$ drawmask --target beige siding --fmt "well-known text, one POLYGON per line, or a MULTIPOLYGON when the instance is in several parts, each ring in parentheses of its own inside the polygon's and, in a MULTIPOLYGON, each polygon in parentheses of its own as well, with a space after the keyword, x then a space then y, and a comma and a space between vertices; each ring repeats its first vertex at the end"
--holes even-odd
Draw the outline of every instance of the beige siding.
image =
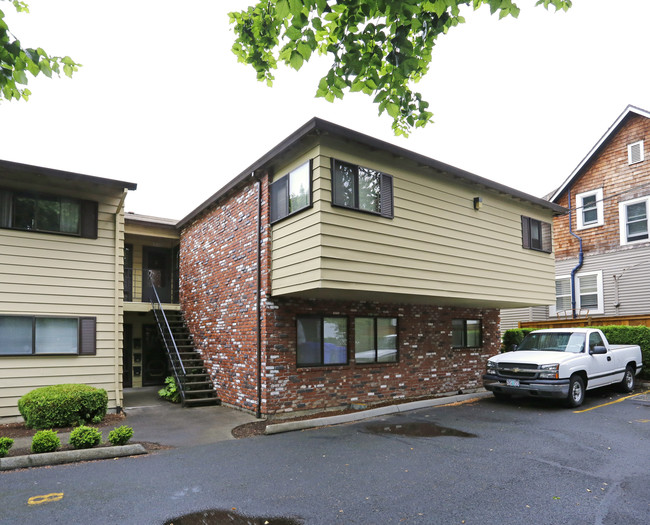
POLYGON ((306 295, 306 289, 314 296, 324 297, 365 295, 369 298, 376 298, 444 304, 470 304, 487 307, 519 306, 554 303, 554 260, 552 255, 523 249, 521 238, 521 216, 525 215, 551 223, 550 211, 427 168, 423 168, 381 152, 366 152, 323 138, 323 145, 310 153, 314 159, 314 207, 273 226, 273 259, 272 295, 306 295), (355 164, 379 170, 394 176, 394 220, 331 206, 331 157, 355 164), (473 197, 483 198, 483 207, 477 212, 473 207, 473 197))
POLYGON ((122 215, 118 217, 117 242, 119 246, 116 260, 115 213, 121 197, 121 190, 95 186, 84 188, 81 184, 58 187, 55 180, 50 184, 21 184, 14 180, 10 184, 13 188, 34 190, 99 201, 98 239, 87 239, 60 235, 0 229, 0 315, 91 316, 97 318, 97 356, 0 356, 0 417, 18 417, 17 402, 21 396, 37 387, 65 383, 83 383, 107 389, 110 409, 121 403, 121 358, 122 286, 124 225, 122 215))

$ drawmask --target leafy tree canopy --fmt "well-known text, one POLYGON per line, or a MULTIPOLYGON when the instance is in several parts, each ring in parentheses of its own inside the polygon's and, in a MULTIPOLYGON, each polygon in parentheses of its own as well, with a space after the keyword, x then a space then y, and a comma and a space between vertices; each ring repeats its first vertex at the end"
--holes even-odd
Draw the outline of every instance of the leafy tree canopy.
MULTIPOLYGON (((77 71, 81 64, 76 63, 68 56, 63 57, 51 56, 42 48, 23 48, 20 42, 10 31, 4 19, 5 13, 0 9, 0 102, 3 98, 10 101, 14 99, 18 100, 22 98, 27 101, 32 92, 26 87, 20 87, 28 84, 28 73, 34 77, 41 73, 47 77, 51 78, 53 73, 60 77, 61 69, 66 76, 71 77, 73 73, 77 71)), ((18 12, 29 12, 28 4, 20 0, 10 0, 18 12)))
MULTIPOLYGON (((508 16, 517 17, 520 11, 513 0, 260 0, 245 11, 229 13, 236 36, 232 49, 239 61, 250 65, 257 71, 257 79, 271 85, 279 61, 297 70, 315 54, 332 56, 333 62, 328 72, 319 82, 316 95, 330 101, 343 97, 345 91, 361 92, 374 97, 380 115, 385 111, 392 117, 394 134, 408 135, 414 127, 421 127, 432 121, 433 114, 428 110, 429 104, 410 88, 428 72, 433 47, 439 35, 446 34, 449 29, 465 21, 460 14, 461 6, 470 6, 475 10, 484 6, 501 18, 508 16)), ((572 0, 537 0, 536 4, 565 11, 571 7, 572 0)))

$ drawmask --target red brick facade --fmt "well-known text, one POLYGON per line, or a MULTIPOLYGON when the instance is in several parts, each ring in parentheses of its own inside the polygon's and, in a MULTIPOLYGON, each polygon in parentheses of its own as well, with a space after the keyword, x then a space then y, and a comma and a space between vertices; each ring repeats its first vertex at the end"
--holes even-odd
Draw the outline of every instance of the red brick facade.
MULTIPOLYGON (((568 194, 565 190, 556 203, 566 207, 575 207, 575 195, 602 188, 603 195, 604 225, 576 231, 576 213, 572 211, 573 230, 583 239, 583 249, 585 253, 601 253, 620 248, 619 217, 619 202, 630 200, 647 194, 650 181, 650 152, 647 147, 650 142, 650 119, 636 114, 630 114, 617 131, 612 135, 599 153, 583 168, 581 176, 570 185, 572 203, 568 203, 568 194), (642 140, 644 141, 646 162, 628 165, 628 145, 642 140)), ((554 247, 556 259, 578 257, 578 241, 569 234, 569 214, 554 218, 554 247)))
MULTIPOLYGON (((478 388, 487 358, 499 351, 499 310, 458 309, 427 305, 383 304, 368 302, 311 301, 278 297, 268 299, 270 263, 268 212, 268 178, 262 180, 262 272, 262 371, 261 414, 271 414, 346 407, 352 403, 373 404, 396 399, 406 400, 478 388), (300 315, 347 316, 349 365, 298 368, 296 364, 296 318, 300 315), (354 320, 356 316, 398 317, 398 363, 375 365, 354 363, 354 320), (451 328, 453 318, 482 320, 483 347, 476 349, 452 349, 451 328)), ((202 354, 221 401, 248 410, 257 411, 257 329, 256 308, 257 276, 257 232, 258 194, 257 183, 252 181, 206 210, 185 226, 181 233, 180 287, 182 309, 198 350, 202 354)))

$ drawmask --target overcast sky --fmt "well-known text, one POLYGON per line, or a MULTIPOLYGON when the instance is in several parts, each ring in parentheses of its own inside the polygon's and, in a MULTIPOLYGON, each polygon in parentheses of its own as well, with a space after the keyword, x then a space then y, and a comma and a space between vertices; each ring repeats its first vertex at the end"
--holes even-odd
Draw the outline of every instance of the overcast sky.
POLYGON ((520 0, 520 19, 499 20, 488 12, 465 12, 467 23, 451 30, 435 47, 430 74, 416 87, 431 104, 435 123, 405 139, 392 136, 389 117, 379 117, 369 98, 356 93, 332 104, 314 97, 318 80, 327 72, 328 58, 312 62, 299 72, 279 68, 273 89, 257 82, 253 70, 235 62, 227 13, 251 4, 246 0, 121 0, 29 0, 31 14, 15 14, 9 1, 0 2, 11 29, 25 46, 41 46, 53 55, 69 55, 84 66, 72 79, 30 80, 31 101, 0 103, 0 159, 134 182, 139 188, 127 197, 126 211, 180 219, 314 115, 393 143, 539 197, 559 186, 629 103, 650 110, 650 73, 646 57, 649 41, 650 0, 575 0, 571 11, 555 13, 534 6, 534 0, 520 0))

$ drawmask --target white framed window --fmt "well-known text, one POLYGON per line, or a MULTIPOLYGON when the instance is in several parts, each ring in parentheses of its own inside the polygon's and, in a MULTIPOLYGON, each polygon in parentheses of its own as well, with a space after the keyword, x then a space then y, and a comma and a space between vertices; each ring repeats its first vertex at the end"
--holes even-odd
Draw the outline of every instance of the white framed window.
POLYGON ((621 245, 625 245, 648 242, 649 238, 648 218, 650 195, 639 198, 619 203, 619 213, 620 241, 621 245))
POLYGON ((576 210, 577 229, 579 230, 593 227, 602 226, 604 223, 603 192, 602 187, 592 191, 577 194, 575 202, 576 210))
POLYGON ((627 145, 628 151, 628 164, 630 165, 638 163, 644 161, 644 141, 643 140, 627 145))
MULTIPOLYGON (((604 314, 604 303, 602 271, 575 274, 575 291, 576 309, 581 315, 590 314, 604 314)), ((549 308, 549 315, 552 316, 559 314, 571 313, 572 306, 571 301, 571 279, 569 275, 556 277, 556 301, 555 305, 549 308)))

